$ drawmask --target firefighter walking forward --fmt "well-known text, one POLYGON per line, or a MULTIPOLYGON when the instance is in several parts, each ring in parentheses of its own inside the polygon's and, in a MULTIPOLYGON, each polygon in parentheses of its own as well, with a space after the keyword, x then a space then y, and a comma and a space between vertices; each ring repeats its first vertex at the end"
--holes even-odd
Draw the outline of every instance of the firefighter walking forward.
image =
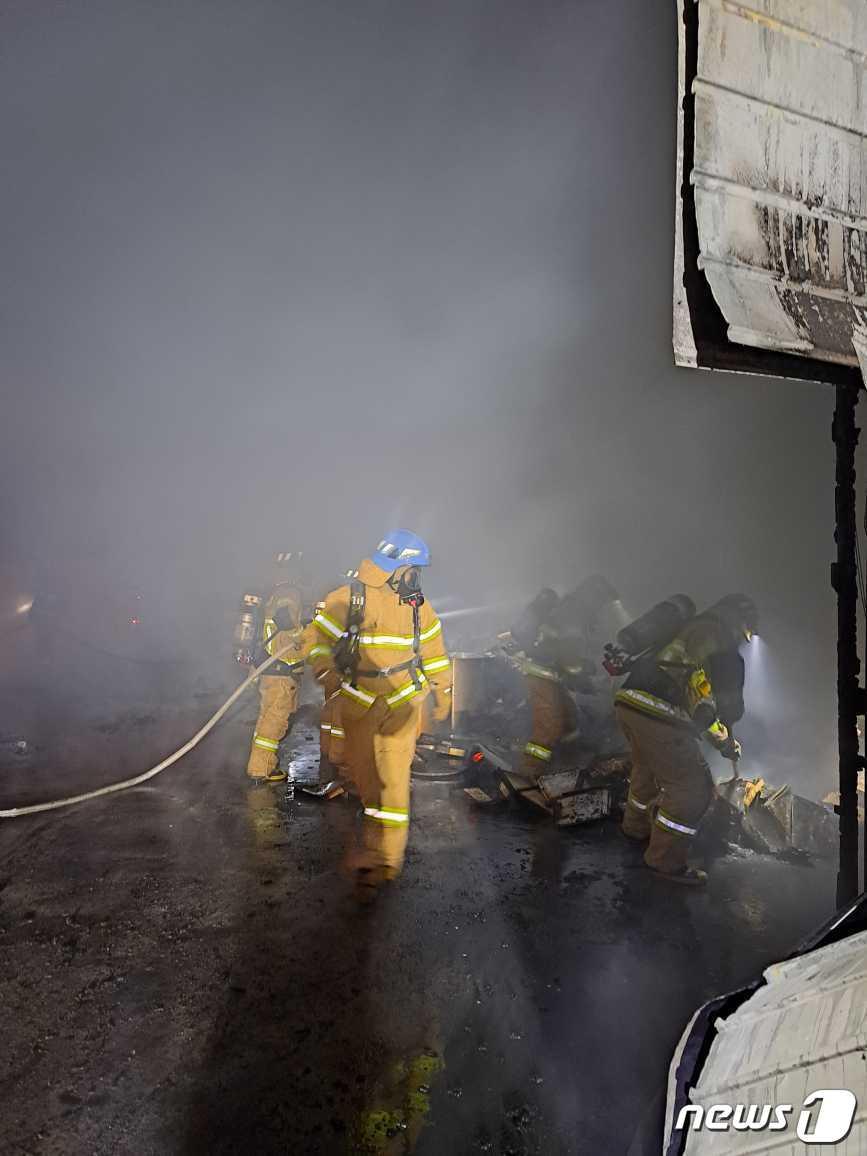
POLYGON ((441 623, 421 591, 420 569, 430 564, 430 553, 424 541, 408 530, 395 530, 359 565, 357 577, 330 593, 304 634, 303 648, 320 682, 327 675, 338 674, 339 715, 347 773, 360 796, 363 808, 361 840, 350 849, 347 859, 361 901, 372 897, 380 885, 399 876, 403 864, 410 820, 410 771, 418 734, 421 702, 433 694, 435 719, 444 720, 450 712, 451 666, 444 644, 441 623))

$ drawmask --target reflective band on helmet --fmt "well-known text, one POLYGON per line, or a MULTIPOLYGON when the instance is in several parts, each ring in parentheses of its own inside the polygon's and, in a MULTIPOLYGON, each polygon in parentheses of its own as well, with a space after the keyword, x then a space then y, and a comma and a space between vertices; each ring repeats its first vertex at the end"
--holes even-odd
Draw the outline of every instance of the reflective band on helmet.
POLYGON ((254 737, 253 744, 258 747, 272 751, 277 751, 279 747, 279 743, 275 741, 256 734, 254 737))
POLYGON ((408 701, 421 691, 426 681, 423 674, 419 673, 418 678, 419 678, 420 686, 411 681, 406 684, 390 695, 386 697, 386 703, 391 707, 399 705, 406 701, 408 701))
POLYGON ((559 676, 555 671, 530 661, 525 661, 521 668, 523 673, 530 676, 537 677, 554 681, 559 681, 559 676))
POLYGON ((656 817, 657 824, 662 827, 675 833, 689 837, 693 837, 698 833, 698 829, 679 823, 665 815, 662 811, 658 811, 656 817))
POLYGON ((313 622, 318 628, 331 637, 337 639, 341 638, 344 632, 343 628, 322 611, 315 615, 313 622))
POLYGON ((543 761, 550 761, 552 757, 552 750, 534 742, 529 742, 525 745, 524 752, 543 761))
POLYGON ((450 665, 450 660, 447 656, 443 656, 422 662, 422 668, 425 674, 429 675, 441 670, 447 669, 450 665))
POLYGON ((409 816, 408 811, 387 809, 381 809, 369 807, 364 807, 364 817, 388 825, 402 825, 409 823, 409 816))
POLYGON ((308 659, 313 660, 319 657, 331 656, 333 651, 331 646, 323 643, 314 645, 309 652, 308 659))
POLYGON ((356 701, 368 707, 375 702, 376 696, 359 689, 344 681, 341 685, 340 689, 342 693, 356 701))
POLYGON ((440 620, 438 618, 428 629, 420 633, 419 639, 421 643, 426 642, 435 637, 441 632, 442 628, 440 620))

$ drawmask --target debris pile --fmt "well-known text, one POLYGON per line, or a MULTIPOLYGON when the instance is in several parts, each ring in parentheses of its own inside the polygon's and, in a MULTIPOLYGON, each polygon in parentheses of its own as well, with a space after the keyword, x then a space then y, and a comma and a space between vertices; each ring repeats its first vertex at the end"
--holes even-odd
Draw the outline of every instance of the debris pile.
POLYGON ((836 852, 838 829, 837 818, 831 807, 814 802, 794 793, 788 784, 776 788, 765 783, 763 778, 749 779, 735 778, 717 785, 718 802, 710 822, 713 832, 727 841, 763 853, 778 854, 796 851, 819 857, 833 856, 836 852))
POLYGON ((557 826, 570 826, 605 818, 622 805, 627 792, 630 767, 629 760, 621 756, 600 756, 583 768, 559 769, 532 779, 514 770, 504 755, 488 746, 480 746, 469 765, 474 770, 467 774, 474 784, 465 788, 465 793, 474 804, 485 806, 514 801, 541 809, 551 815, 557 826))

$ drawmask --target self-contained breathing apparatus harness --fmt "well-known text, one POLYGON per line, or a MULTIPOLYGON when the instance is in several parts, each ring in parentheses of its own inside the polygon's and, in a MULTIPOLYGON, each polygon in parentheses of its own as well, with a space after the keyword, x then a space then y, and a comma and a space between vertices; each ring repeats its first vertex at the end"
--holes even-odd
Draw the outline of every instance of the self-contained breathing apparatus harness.
MULTIPOLYGON (((270 617, 264 619, 262 626, 262 635, 260 645, 259 662, 264 661, 264 657, 270 657, 274 641, 280 632, 291 631, 297 628, 295 623, 290 620, 288 612, 285 607, 280 606, 275 609, 270 617)), ((271 676, 278 677, 293 677, 300 673, 305 664, 304 659, 294 662, 278 661, 275 666, 271 676)))
POLYGON ((390 578, 388 583, 398 596, 400 602, 411 606, 413 617, 413 657, 407 661, 379 669, 363 669, 359 667, 360 632, 366 608, 366 592, 364 584, 357 578, 350 579, 350 593, 348 613, 344 632, 333 648, 333 661, 336 669, 353 689, 359 677, 371 679, 388 677, 407 670, 417 691, 422 687, 420 643, 421 635, 419 611, 425 600, 421 588, 417 569, 411 568, 402 573, 395 584, 390 578))
MULTIPOLYGON (((695 604, 684 595, 676 595, 656 606, 619 632, 615 643, 606 644, 603 665, 612 677, 645 673, 646 678, 651 670, 656 672, 649 685, 642 680, 635 688, 629 679, 617 694, 617 698, 633 695, 654 695, 659 703, 674 705, 685 695, 692 702, 687 712, 689 720, 699 733, 707 733, 723 755, 735 763, 740 756, 740 747, 731 731, 731 722, 742 716, 743 708, 725 723, 719 718, 720 711, 712 690, 712 684, 703 666, 693 661, 676 646, 668 650, 686 624, 695 617, 695 604), (678 674, 685 677, 685 686, 676 678, 678 674), (659 675, 664 680, 665 686, 658 684, 659 675)), ((742 704, 743 662, 740 666, 741 688, 739 696, 742 704)))

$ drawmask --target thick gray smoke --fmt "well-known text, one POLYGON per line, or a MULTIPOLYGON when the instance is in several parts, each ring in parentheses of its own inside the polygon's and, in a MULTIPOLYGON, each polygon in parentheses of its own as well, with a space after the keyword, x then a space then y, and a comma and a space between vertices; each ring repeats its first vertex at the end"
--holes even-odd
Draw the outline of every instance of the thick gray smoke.
POLYGON ((22 587, 61 587, 91 606, 107 588, 139 589, 203 651, 222 647, 223 611, 274 550, 303 548, 324 586, 397 522, 429 536, 436 556, 430 589, 470 606, 530 597, 542 583, 568 587, 593 570, 607 573, 635 612, 677 590, 704 604, 741 588, 758 599, 776 679, 751 701, 761 756, 785 756, 792 777, 824 783, 832 778, 834 620, 827 565, 832 554, 833 470, 828 428, 832 399, 821 387, 675 371, 670 351, 676 37, 672 4, 538 0, 207 2, 161 5, 112 0, 66 3, 6 4, 0 85, 4 149, 2 351, 4 406, 0 476, 8 564, 22 587))

